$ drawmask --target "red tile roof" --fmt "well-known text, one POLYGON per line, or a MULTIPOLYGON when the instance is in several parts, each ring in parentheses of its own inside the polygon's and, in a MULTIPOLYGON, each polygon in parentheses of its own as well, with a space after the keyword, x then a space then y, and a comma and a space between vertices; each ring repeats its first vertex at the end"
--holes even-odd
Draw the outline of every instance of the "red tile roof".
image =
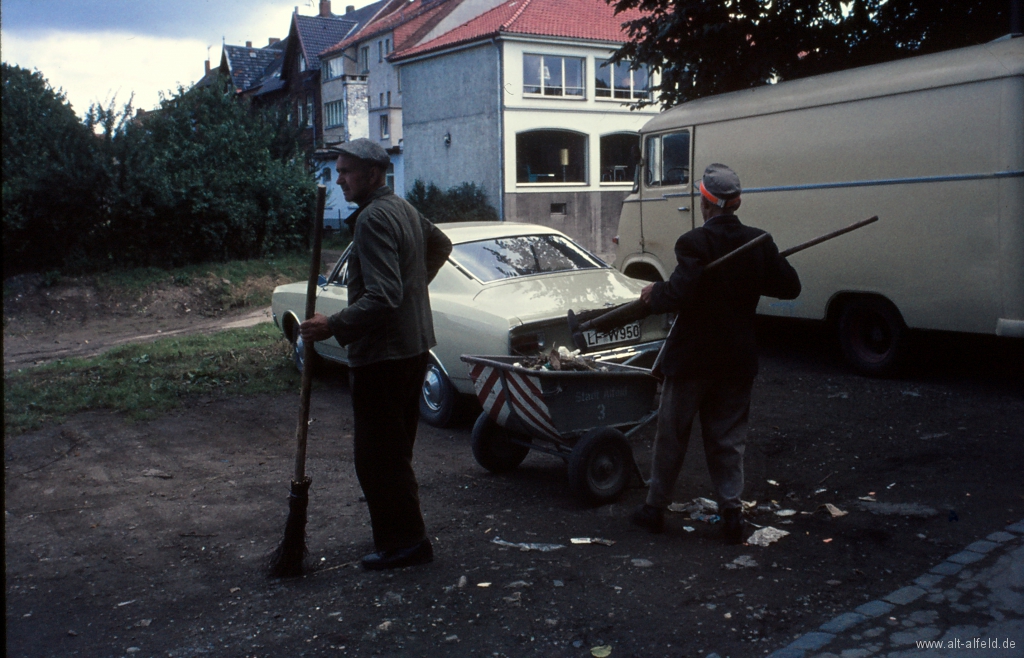
POLYGON ((622 27, 623 23, 641 17, 639 10, 632 10, 616 15, 613 8, 603 0, 508 0, 508 1, 429 42, 394 52, 390 59, 398 60, 420 54, 496 36, 503 33, 544 36, 621 43, 628 38, 622 27))
POLYGON ((322 56, 341 51, 362 41, 394 30, 394 43, 396 49, 404 45, 403 40, 414 34, 419 27, 441 13, 446 14, 463 0, 415 0, 369 23, 361 30, 322 52, 322 56))

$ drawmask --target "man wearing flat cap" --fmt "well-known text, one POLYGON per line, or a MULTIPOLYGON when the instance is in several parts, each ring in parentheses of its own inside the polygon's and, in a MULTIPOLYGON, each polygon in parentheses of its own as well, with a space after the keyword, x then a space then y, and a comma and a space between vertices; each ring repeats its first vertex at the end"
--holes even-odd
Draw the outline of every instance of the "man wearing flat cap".
POLYGON ((646 503, 631 516, 632 523, 658 533, 664 529, 664 512, 668 505, 685 456, 694 417, 699 414, 708 469, 715 490, 727 543, 736 544, 743 542, 743 524, 740 497, 744 487, 743 460, 752 385, 758 367, 754 330, 755 310, 761 295, 785 299, 797 298, 801 288, 799 277, 770 239, 705 273, 704 266, 765 233, 741 223, 735 214, 740 205, 741 186, 737 174, 723 164, 713 164, 706 168, 699 186, 704 225, 681 235, 674 248, 678 264, 668 281, 649 284, 640 294, 654 313, 678 313, 664 347, 658 370, 664 376, 653 455, 652 476, 646 503))
POLYGON ((420 508, 418 486, 411 462, 419 415, 419 400, 430 348, 435 345, 428 286, 453 248, 446 235, 384 184, 389 158, 382 146, 364 138, 342 144, 336 165, 338 181, 346 200, 358 204, 358 210, 346 221, 354 236, 347 269, 348 307, 329 318, 319 313, 299 326, 305 341, 317 341, 335 337, 340 345, 347 346, 354 421, 354 459, 356 471, 368 505, 376 551, 362 558, 363 568, 376 570, 424 564, 434 559, 420 508))

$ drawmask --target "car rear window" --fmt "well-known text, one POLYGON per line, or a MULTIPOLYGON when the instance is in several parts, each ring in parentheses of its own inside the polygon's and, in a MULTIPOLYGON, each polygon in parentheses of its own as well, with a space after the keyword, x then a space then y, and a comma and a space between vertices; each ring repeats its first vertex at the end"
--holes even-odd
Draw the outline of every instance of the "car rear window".
POLYGON ((478 279, 487 282, 503 279, 538 274, 609 267, 568 239, 554 235, 527 235, 477 241, 453 245, 451 258, 478 279))

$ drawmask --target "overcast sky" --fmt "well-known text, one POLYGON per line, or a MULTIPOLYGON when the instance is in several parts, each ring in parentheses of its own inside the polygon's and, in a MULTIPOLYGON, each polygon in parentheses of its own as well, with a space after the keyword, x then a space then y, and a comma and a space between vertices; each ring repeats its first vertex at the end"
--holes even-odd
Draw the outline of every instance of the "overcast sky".
MULTIPOLYGON (((95 102, 107 104, 116 96, 118 108, 134 93, 134 106, 150 110, 158 105, 160 92, 174 91, 179 84, 187 87, 202 77, 207 57, 215 67, 219 64, 222 40, 236 46, 252 40, 254 46, 266 45, 270 37, 285 38, 295 6, 302 15, 316 15, 320 0, 182 0, 161 2, 154 0, 1 0, 0 45, 3 62, 42 72, 53 87, 63 89, 79 117, 95 102)), ((346 5, 364 6, 372 0, 333 0, 332 11, 343 14, 346 5)))

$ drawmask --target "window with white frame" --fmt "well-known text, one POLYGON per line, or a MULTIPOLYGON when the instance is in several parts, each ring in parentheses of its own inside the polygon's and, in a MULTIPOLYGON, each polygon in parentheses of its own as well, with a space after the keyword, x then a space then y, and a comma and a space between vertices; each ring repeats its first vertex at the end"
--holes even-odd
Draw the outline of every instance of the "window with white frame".
POLYGON ((547 55, 523 54, 523 95, 583 98, 585 89, 584 82, 584 62, 583 58, 547 55))
POLYGON ((630 70, 630 62, 620 62, 613 64, 608 60, 596 59, 594 76, 595 82, 595 94, 597 98, 628 100, 650 100, 650 76, 647 67, 630 70))
POLYGON ((336 57, 331 59, 327 60, 326 64, 327 74, 327 79, 334 79, 340 77, 344 74, 344 57, 336 57))
POLYGON ((327 128, 339 127, 344 125, 344 104, 342 100, 327 102, 324 105, 324 127, 327 128))
POLYGON ((390 137, 389 122, 389 117, 386 113, 380 116, 380 136, 383 140, 390 137))
POLYGON ((516 183, 550 183, 554 184, 586 182, 586 165, 587 135, 571 131, 542 129, 523 132, 516 135, 516 183))
POLYGON ((394 164, 392 161, 388 166, 385 175, 385 184, 394 191, 395 183, 395 173, 394 164))

